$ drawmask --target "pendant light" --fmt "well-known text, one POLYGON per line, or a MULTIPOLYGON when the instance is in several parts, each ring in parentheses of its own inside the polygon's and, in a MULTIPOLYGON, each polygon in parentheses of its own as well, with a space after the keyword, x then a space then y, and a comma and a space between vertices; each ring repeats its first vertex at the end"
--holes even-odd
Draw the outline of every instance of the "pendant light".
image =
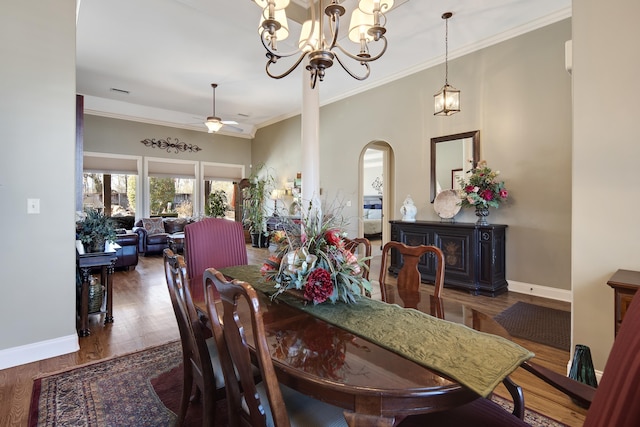
POLYGON ((453 12, 447 12, 442 15, 442 17, 445 21, 445 83, 438 93, 434 94, 434 115, 449 116, 460 111, 460 91, 448 84, 448 20, 453 16, 453 12))

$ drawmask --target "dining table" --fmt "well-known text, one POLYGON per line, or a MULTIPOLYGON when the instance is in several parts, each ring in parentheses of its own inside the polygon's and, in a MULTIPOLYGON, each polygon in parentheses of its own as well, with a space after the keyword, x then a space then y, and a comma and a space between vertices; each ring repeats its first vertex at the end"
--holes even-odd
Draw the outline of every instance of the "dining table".
MULTIPOLYGON (((304 394, 344 409, 345 418, 349 426, 392 426, 411 415, 451 409, 491 394, 492 390, 523 362, 533 357, 532 353, 509 340, 509 334, 489 316, 455 301, 433 298, 426 287, 415 293, 401 295, 394 286, 389 288, 388 303, 363 297, 354 304, 343 303, 314 305, 287 293, 272 298, 275 288, 260 275, 260 265, 245 265, 219 269, 227 278, 245 281, 257 288, 271 356, 279 382, 304 394)), ((206 323, 208 315, 205 302, 196 300, 195 305, 206 323)), ((251 328, 246 328, 247 342, 253 342, 251 328)))

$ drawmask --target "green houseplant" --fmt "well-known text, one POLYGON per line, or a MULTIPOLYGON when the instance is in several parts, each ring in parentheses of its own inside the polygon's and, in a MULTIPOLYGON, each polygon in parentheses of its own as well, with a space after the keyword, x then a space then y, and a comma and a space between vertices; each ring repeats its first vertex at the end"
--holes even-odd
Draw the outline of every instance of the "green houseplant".
POLYGON ((86 252, 104 252, 105 242, 115 242, 116 238, 116 230, 110 217, 106 216, 98 210, 88 208, 85 212, 85 219, 76 223, 76 231, 78 239, 83 243, 86 252))
POLYGON ((257 247, 268 247, 268 234, 266 224, 266 202, 274 183, 274 179, 266 170, 262 164, 252 174, 249 178, 250 185, 243 189, 244 209, 244 223, 248 227, 252 242, 252 246, 257 247))
POLYGON ((227 196, 225 191, 220 189, 213 192, 209 195, 208 211, 207 214, 212 217, 217 218, 225 218, 226 213, 229 209, 227 196))

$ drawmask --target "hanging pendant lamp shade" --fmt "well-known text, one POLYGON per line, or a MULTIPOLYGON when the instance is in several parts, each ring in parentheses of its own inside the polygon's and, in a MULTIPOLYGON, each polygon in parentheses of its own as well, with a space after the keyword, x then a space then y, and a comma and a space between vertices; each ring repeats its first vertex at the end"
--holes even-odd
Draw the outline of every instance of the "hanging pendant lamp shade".
POLYGON ((460 111, 460 90, 459 90, 448 84, 448 19, 452 17, 452 12, 447 12, 442 15, 442 17, 445 21, 446 30, 445 31, 445 83, 438 93, 434 94, 434 115, 449 116, 460 111))

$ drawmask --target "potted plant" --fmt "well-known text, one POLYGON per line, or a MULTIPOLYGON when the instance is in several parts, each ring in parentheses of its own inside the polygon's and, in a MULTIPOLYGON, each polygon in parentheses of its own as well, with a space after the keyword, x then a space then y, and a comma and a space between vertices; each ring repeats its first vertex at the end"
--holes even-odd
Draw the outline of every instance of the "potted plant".
POLYGON ((243 190, 244 194, 244 222, 248 227, 252 242, 252 246, 257 247, 268 247, 268 234, 266 224, 266 201, 274 182, 273 177, 265 170, 263 166, 259 166, 252 174, 249 178, 250 184, 243 190))
POLYGON ((225 218, 226 213, 229 209, 227 196, 225 191, 220 189, 213 192, 209 195, 208 211, 208 215, 215 218, 225 218))
POLYGON ((83 243, 86 252, 104 252, 106 242, 115 242, 116 238, 116 230, 110 217, 106 216, 98 210, 88 208, 85 212, 85 219, 76 223, 76 231, 78 239, 83 243))

